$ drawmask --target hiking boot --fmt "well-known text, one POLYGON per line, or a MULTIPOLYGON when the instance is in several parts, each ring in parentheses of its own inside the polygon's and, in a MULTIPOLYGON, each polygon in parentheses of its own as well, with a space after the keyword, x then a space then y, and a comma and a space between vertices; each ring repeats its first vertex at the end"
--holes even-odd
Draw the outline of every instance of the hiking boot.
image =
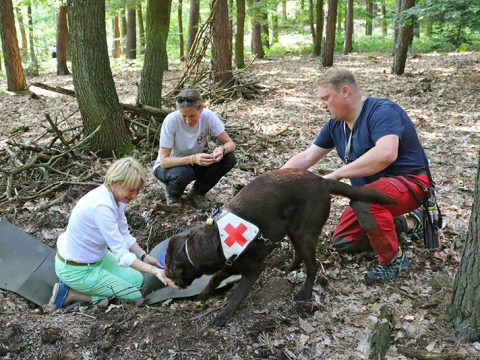
POLYGON ((406 214, 405 214, 407 218, 409 218, 413 219, 414 223, 414 227, 408 232, 411 233, 411 239, 414 240, 424 239, 423 218, 423 209, 424 208, 420 207, 406 214))
POLYGON ((190 192, 189 196, 192 201, 195 208, 201 210, 208 210, 210 207, 210 202, 207 200, 205 195, 200 194, 196 193, 193 189, 190 192))
POLYGON ((182 207, 183 204, 181 198, 170 195, 166 189, 165 192, 166 204, 170 206, 178 207, 182 207))
POLYGON ((411 265, 410 261, 400 248, 397 254, 391 264, 387 266, 378 265, 371 271, 365 275, 365 279, 367 283, 372 283, 376 281, 389 281, 391 280, 402 271, 408 270, 411 265))

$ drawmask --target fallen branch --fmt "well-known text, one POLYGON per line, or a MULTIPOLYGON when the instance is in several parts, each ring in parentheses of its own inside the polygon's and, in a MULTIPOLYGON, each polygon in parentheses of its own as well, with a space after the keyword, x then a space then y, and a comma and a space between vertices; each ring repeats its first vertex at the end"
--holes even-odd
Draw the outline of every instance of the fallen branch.
POLYGON ((466 355, 455 353, 451 354, 445 353, 436 353, 430 352, 423 350, 418 350, 410 348, 405 346, 401 346, 397 345, 397 350, 402 354, 408 357, 413 358, 420 360, 461 360, 466 358, 466 355))

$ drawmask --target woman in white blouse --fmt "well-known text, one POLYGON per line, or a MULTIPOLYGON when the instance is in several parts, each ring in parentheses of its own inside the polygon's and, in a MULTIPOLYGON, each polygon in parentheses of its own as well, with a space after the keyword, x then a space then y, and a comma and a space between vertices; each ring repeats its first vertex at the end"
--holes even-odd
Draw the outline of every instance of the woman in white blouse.
POLYGON ((115 297, 125 301, 134 301, 139 305, 142 301, 142 294, 140 290, 144 279, 142 272, 151 274, 167 285, 175 287, 171 281, 166 277, 159 261, 145 252, 130 233, 125 215, 125 205, 137 197, 146 180, 146 173, 142 165, 132 158, 124 158, 117 161, 108 169, 104 184, 84 195, 75 206, 69 219, 66 231, 59 236, 57 243, 57 253, 55 261, 55 271, 61 282, 55 285, 50 303, 58 309, 64 306, 78 301, 95 303, 103 299, 115 297))

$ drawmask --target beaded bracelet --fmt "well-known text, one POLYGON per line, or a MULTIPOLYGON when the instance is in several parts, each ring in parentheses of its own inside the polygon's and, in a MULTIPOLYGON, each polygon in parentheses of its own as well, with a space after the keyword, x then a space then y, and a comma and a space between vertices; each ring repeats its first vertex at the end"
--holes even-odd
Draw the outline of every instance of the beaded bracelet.
POLYGON ((144 253, 141 257, 140 259, 142 262, 145 258, 147 254, 148 253, 144 253))
POLYGON ((148 272, 149 274, 153 276, 153 274, 154 266, 151 266, 148 272))
POLYGON ((193 166, 196 162, 196 158, 195 154, 192 154, 191 156, 190 163, 191 161, 191 166, 193 166))

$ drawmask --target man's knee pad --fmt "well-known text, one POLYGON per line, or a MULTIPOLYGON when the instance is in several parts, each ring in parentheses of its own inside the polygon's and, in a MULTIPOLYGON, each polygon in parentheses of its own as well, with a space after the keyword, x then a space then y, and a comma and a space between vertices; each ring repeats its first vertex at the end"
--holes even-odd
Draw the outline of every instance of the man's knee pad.
POLYGON ((368 203, 357 201, 350 201, 350 205, 356 216, 360 226, 366 230, 376 228, 377 224, 375 220, 370 211, 370 203, 368 203))

